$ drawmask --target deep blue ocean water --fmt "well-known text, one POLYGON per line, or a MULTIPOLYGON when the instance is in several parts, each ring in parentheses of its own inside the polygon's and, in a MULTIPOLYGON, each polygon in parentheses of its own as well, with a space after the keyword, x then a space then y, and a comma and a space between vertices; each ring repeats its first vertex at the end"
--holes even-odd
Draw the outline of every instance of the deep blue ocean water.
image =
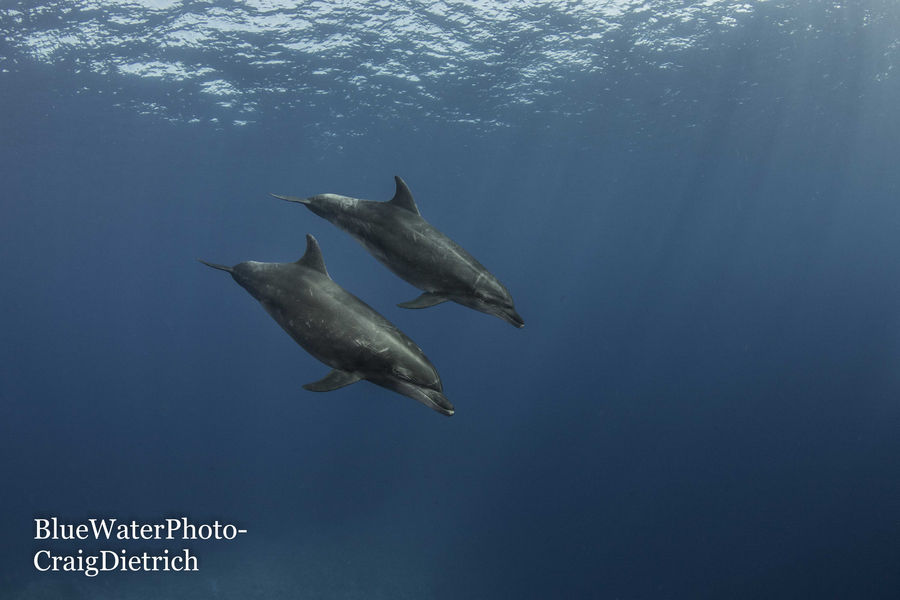
MULTIPOLYGON (((0 599, 281 598, 898 598, 900 589, 900 5, 893 1, 807 2, 208 2, 4 2, 0 7, 0 443, 0 599), (365 381, 324 395, 302 390, 329 370, 304 352, 230 279, 195 262, 290 261, 302 255, 306 232, 318 237, 331 277, 404 329, 431 357, 458 412, 450 419, 365 381), (327 192, 385 201, 393 195, 393 174, 406 179, 424 216, 470 251, 508 286, 527 325, 522 330, 452 303, 414 312, 394 306, 419 294, 333 226, 297 205, 273 200, 268 192, 305 196, 327 192), (171 516, 235 523, 249 531, 233 542, 125 543, 130 551, 191 546, 201 562, 197 573, 40 573, 34 569, 34 518, 48 515, 74 524, 95 516, 152 523, 171 516)), ((50 546, 60 553, 116 545, 59 541, 50 546)))

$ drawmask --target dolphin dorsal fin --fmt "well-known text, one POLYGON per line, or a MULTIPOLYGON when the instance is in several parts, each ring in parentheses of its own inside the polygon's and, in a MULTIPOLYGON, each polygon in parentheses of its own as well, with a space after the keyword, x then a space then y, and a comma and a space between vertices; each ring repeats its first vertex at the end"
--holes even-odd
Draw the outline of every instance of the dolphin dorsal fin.
POLYGON ((321 250, 316 239, 311 234, 307 234, 306 238, 307 242, 307 247, 303 256, 295 263, 320 272, 330 278, 326 268, 321 250))
POLYGON ((420 214, 416 204, 410 191, 405 182, 399 176, 395 176, 396 190, 394 197, 389 202, 396 206, 410 211, 418 215, 420 214))

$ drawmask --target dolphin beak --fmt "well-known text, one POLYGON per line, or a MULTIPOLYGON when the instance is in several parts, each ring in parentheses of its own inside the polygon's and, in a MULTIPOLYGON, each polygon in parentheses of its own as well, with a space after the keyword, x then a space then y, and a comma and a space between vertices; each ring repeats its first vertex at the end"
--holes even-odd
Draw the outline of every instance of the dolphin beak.
POLYGON ((455 409, 453 405, 441 392, 426 388, 420 388, 419 390, 427 398, 427 402, 422 402, 434 410, 446 416, 451 416, 455 414, 455 409))
POLYGON ((507 312, 504 312, 501 317, 507 322, 514 326, 518 328, 524 328, 524 321, 520 315, 513 309, 511 309, 507 312))
POLYGON ((389 379, 381 381, 371 380, 372 382, 392 390, 413 399, 443 415, 447 416, 451 416, 455 413, 455 409, 453 405, 440 391, 430 388, 418 385, 404 380, 394 379, 389 379))

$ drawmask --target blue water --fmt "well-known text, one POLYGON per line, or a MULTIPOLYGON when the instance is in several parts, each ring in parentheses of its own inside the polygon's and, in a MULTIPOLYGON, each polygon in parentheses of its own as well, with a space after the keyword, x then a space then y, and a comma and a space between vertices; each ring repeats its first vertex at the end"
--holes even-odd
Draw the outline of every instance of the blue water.
MULTIPOLYGON (((0 598, 622 598, 896 598, 900 592, 900 9, 896 2, 398 3, 144 2, 96 2, 6 2, 0 9, 0 473, 0 598), (366 381, 325 395, 302 390, 329 370, 298 347, 230 278, 195 262, 290 261, 302 255, 306 232, 318 237, 331 277, 396 323, 427 352, 458 412, 450 419, 366 381), (330 192, 377 200, 391 198, 395 173, 406 179, 424 217, 469 250, 508 286, 527 325, 522 329, 451 303, 416 312, 394 306, 418 295, 336 228, 299 206, 271 199, 269 192, 302 196, 330 192), (34 518, 53 515, 73 524, 95 516, 153 523, 170 516, 237 523, 249 532, 233 542, 189 542, 201 562, 199 573, 116 574, 40 573, 34 569, 34 518)), ((184 546, 133 542, 128 550, 184 546)), ((53 548, 74 553, 79 543, 58 542, 53 548)))

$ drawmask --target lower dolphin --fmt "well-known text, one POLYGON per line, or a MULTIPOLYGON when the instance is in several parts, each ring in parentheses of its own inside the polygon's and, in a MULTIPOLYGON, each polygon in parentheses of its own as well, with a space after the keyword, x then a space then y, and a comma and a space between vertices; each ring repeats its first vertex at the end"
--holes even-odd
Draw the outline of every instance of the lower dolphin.
POLYGON ((420 348, 395 326, 369 306, 334 282, 328 274, 319 245, 312 235, 306 235, 307 248, 302 258, 292 263, 243 262, 231 267, 200 261, 208 266, 227 272, 254 297, 282 328, 311 355, 333 369, 322 380, 302 386, 307 390, 325 392, 366 380, 416 400, 446 416, 454 415, 454 407, 444 395, 439 374, 420 348))

